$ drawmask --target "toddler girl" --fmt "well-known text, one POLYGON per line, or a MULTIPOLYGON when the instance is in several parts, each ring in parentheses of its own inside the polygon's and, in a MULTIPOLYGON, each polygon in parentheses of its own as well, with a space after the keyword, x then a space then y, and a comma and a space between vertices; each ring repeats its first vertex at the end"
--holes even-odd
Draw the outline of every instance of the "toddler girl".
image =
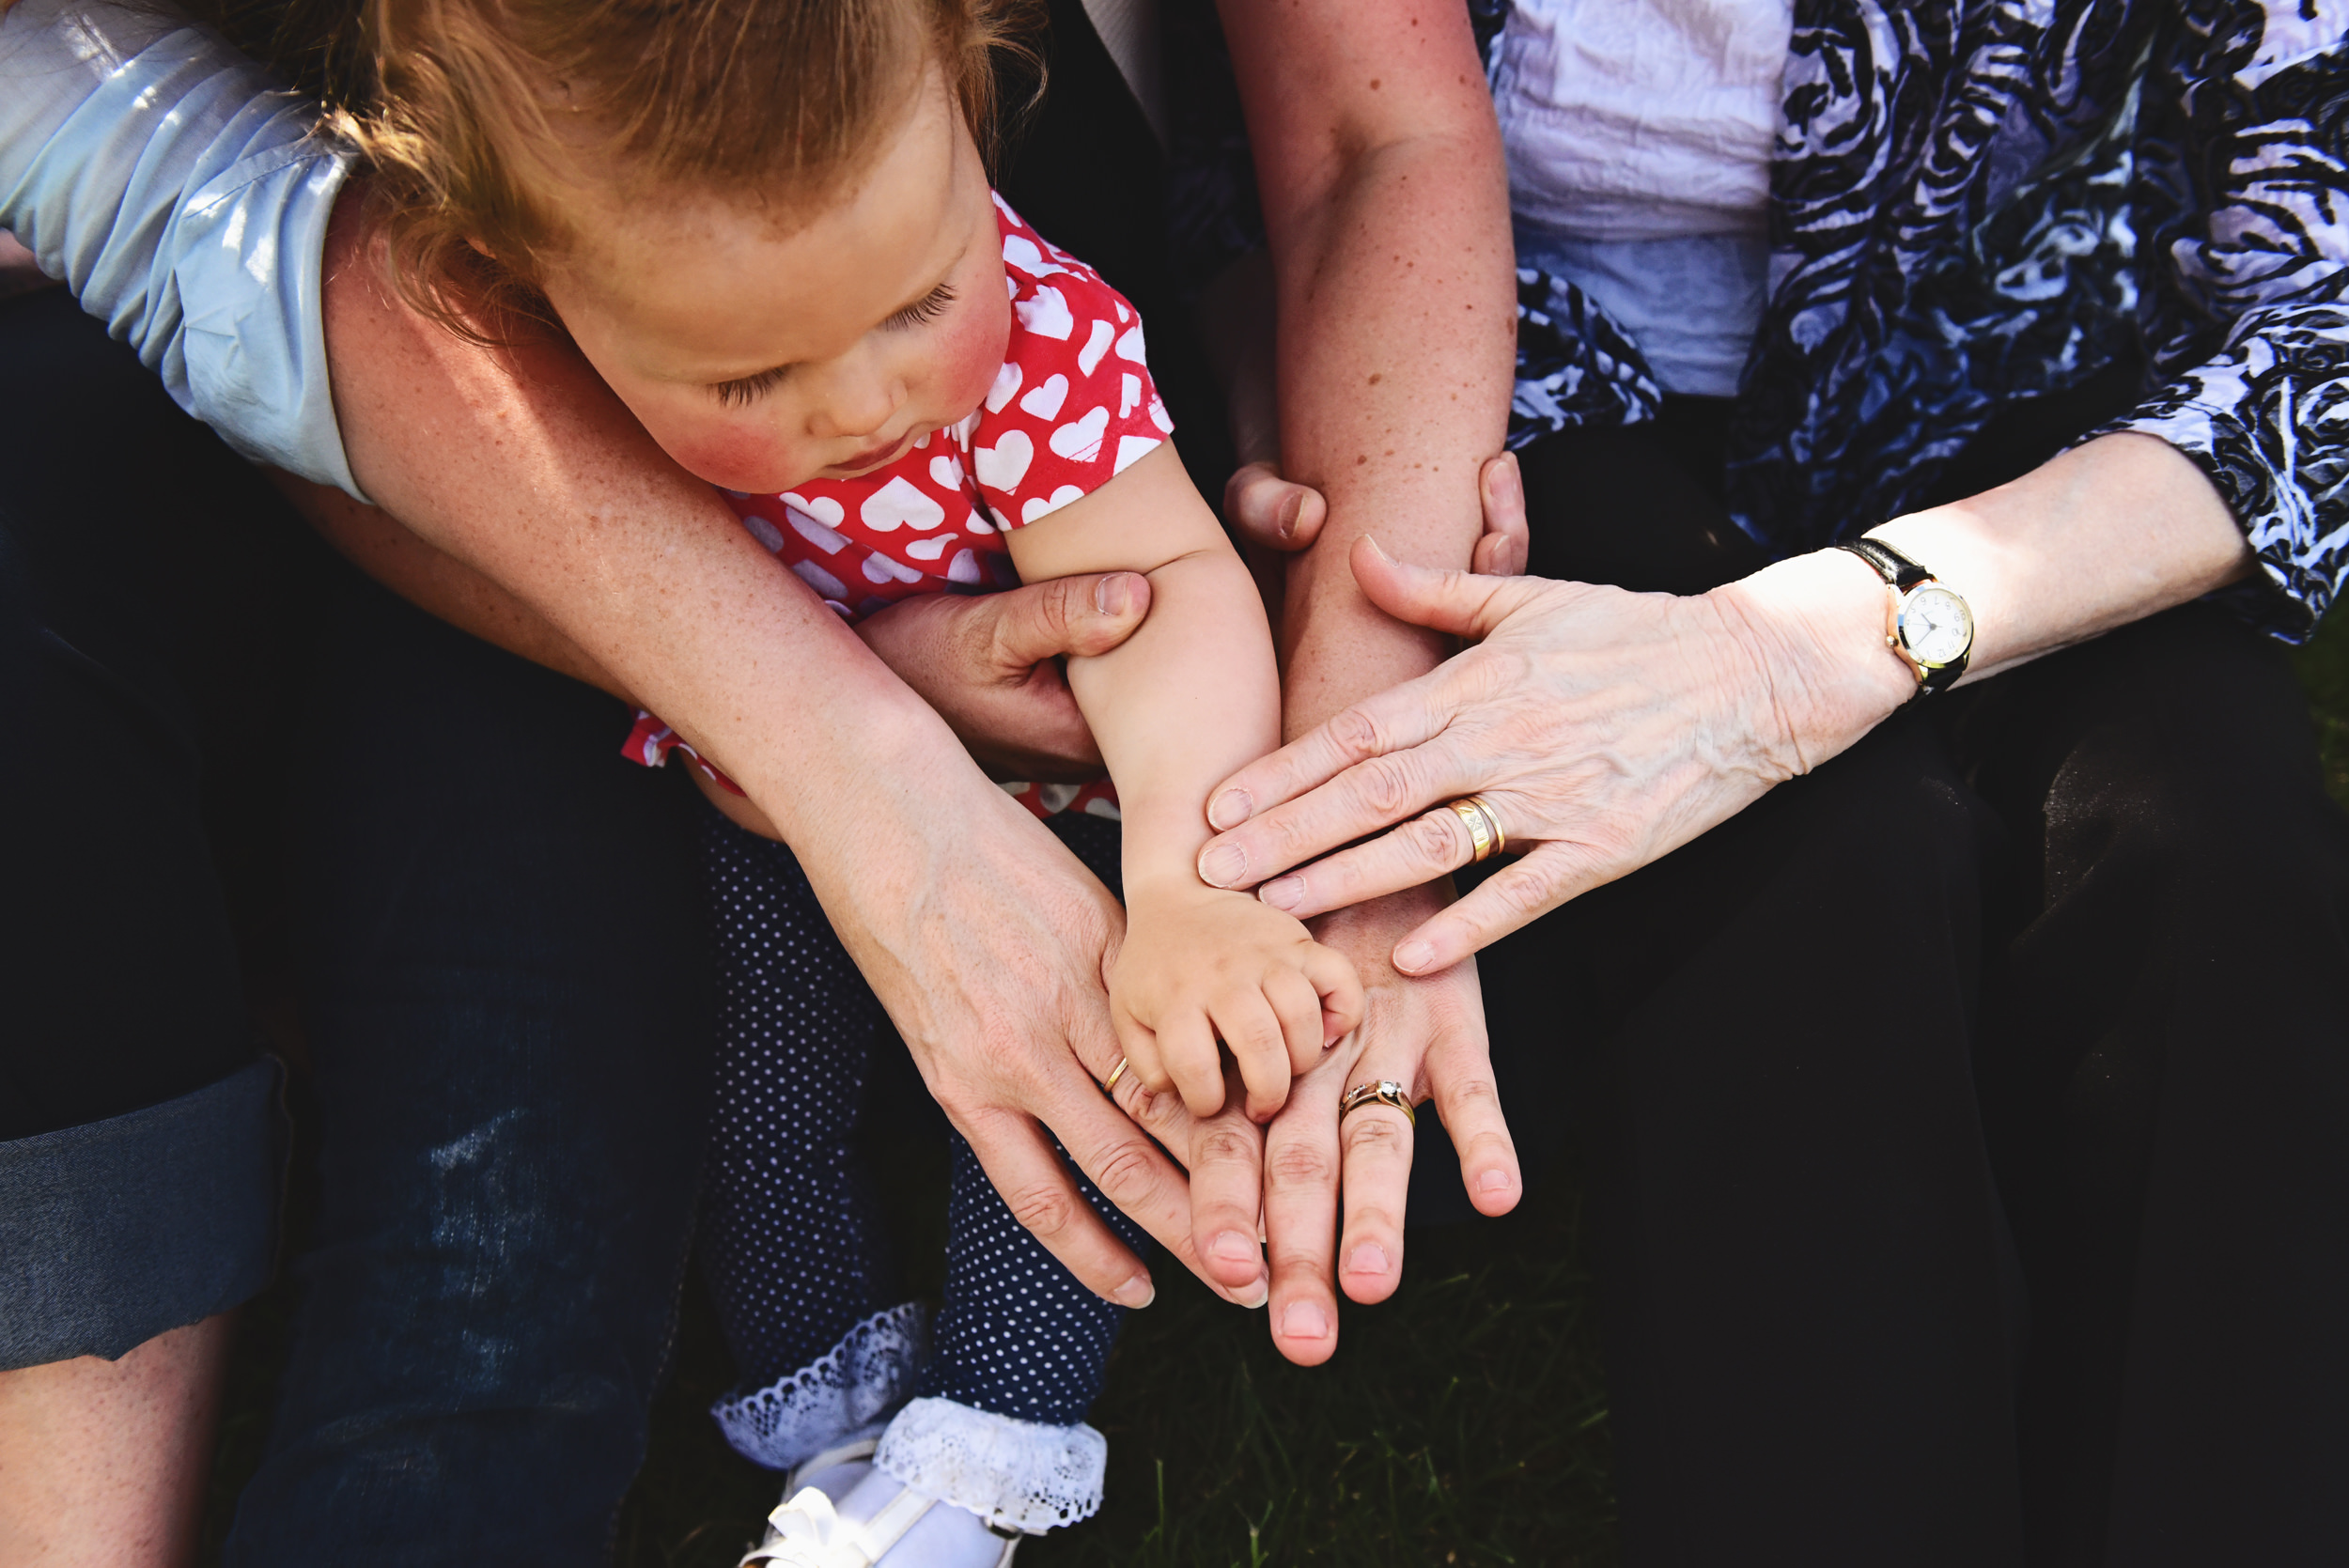
MULTIPOLYGON (((1270 640, 1252 580, 1176 461, 1133 309, 1087 267, 1047 243, 989 191, 981 156, 1001 23, 986 0, 648 0, 582 7, 540 0, 377 0, 368 12, 384 110, 369 131, 402 279, 467 278, 471 297, 550 312, 650 433, 686 468, 725 489, 747 527, 838 615, 852 621, 914 593, 975 592, 1049 577, 1130 569, 1151 578, 1152 612, 1128 643, 1067 672, 1117 787, 1024 791, 1059 834, 1125 893, 1128 924, 1109 992, 1128 1073, 1206 1115, 1223 1104, 1227 1046, 1254 1115, 1278 1109, 1291 1078, 1361 1018, 1361 987, 1348 963, 1252 896, 1206 888, 1193 872, 1210 784, 1278 743, 1278 690, 1270 640)), ((825 920, 817 894, 759 815, 704 764, 705 790, 731 821, 709 824, 708 874, 725 986, 715 1166, 703 1247, 748 1389, 716 1410, 738 1450, 795 1475, 750 1563, 1005 1563, 1020 1535, 1087 1515, 1097 1505, 1106 1445, 1084 1422, 1120 1312, 1084 1291, 1014 1219, 956 1138, 945 1304, 934 1330, 881 1285, 856 1127, 881 1012, 825 920)), ((656 764, 681 742, 647 713, 628 741, 636 760, 656 764)))

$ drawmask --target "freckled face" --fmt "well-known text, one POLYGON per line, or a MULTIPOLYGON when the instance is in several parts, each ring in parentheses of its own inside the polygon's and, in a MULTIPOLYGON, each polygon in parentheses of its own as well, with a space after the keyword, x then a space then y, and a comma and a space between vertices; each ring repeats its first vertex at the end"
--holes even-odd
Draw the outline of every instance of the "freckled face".
POLYGON ((917 437, 960 420, 981 402, 1003 361, 1011 321, 995 216, 976 147, 935 70, 886 148, 830 206, 786 230, 752 206, 705 196, 647 206, 603 192, 566 191, 567 217, 581 241, 544 278, 544 292, 583 354, 665 450, 696 475, 734 490, 776 492, 817 476, 850 477, 894 459, 917 437))

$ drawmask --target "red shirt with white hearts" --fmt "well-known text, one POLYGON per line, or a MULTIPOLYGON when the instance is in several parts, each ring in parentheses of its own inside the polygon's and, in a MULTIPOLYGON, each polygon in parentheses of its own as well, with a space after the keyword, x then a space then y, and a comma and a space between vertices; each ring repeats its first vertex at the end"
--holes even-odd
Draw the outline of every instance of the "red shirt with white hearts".
MULTIPOLYGON (((1004 362, 982 405, 957 424, 924 436, 895 463, 853 479, 816 478, 777 495, 725 494, 754 536, 851 624, 914 594, 991 592, 1019 583, 1003 536, 1090 493, 1162 442, 1173 427, 1146 368, 1142 322, 1132 306, 1090 268, 1044 241, 998 194, 994 197, 1014 317, 1004 362)), ((682 742, 653 715, 640 712, 625 753, 646 766, 661 766, 682 742)), ((1030 806, 1046 815, 1040 790, 1030 806)))

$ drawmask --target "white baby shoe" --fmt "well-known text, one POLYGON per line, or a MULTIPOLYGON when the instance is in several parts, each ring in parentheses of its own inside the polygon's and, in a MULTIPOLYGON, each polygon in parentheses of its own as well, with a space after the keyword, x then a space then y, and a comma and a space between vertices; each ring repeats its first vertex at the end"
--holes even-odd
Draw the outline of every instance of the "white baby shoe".
POLYGON ((820 1453, 794 1471, 786 1497, 770 1515, 765 1540, 742 1558, 739 1568, 770 1563, 783 1568, 1009 1568, 1021 1537, 998 1531, 971 1512, 908 1486, 871 1466, 872 1441, 820 1453))

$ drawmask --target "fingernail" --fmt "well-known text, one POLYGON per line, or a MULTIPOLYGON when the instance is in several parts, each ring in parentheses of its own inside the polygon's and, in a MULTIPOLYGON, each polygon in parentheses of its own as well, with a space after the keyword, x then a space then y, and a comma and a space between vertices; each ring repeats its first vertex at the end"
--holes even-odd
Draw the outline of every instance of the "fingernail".
POLYGON ((1423 940, 1408 942, 1396 950, 1394 958, 1395 968, 1406 973, 1418 973, 1433 960, 1436 953, 1432 943, 1423 940))
POLYGON ((1284 910, 1293 909, 1304 897, 1305 885, 1300 877, 1291 876, 1278 878, 1264 885, 1259 891, 1259 896, 1265 903, 1284 910))
POLYGON ((1236 1304, 1250 1310, 1262 1309, 1268 1299, 1268 1281, 1260 1279, 1251 1286, 1230 1292, 1230 1297, 1236 1304))
POLYGON ((1252 811, 1252 800, 1246 791, 1231 788, 1219 794, 1209 806, 1208 818, 1210 825, 1220 831, 1227 830, 1247 820, 1252 811))
POLYGON ((1217 1234, 1210 1243, 1210 1251, 1216 1258, 1229 1262, 1252 1262, 1258 1259, 1258 1249, 1252 1241, 1241 1233, 1227 1230, 1217 1234))
POLYGON ((1349 1256, 1347 1266, 1348 1272, 1353 1274, 1383 1276, 1389 1265, 1388 1255, 1383 1248, 1374 1243, 1363 1243, 1355 1248, 1349 1256))
POLYGON ((1244 851, 1235 845, 1221 845, 1206 850, 1201 856, 1198 868, 1201 879, 1211 887, 1225 888, 1233 886, 1244 876, 1247 868, 1247 858, 1244 851))
POLYGON ((1477 1186, 1480 1192, 1487 1194, 1506 1193, 1511 1185, 1510 1179, 1505 1172, 1496 1169, 1485 1172, 1478 1178, 1477 1186))
POLYGON ((1096 599, 1097 612, 1107 616, 1121 617, 1128 612, 1132 601, 1132 581, 1130 573, 1115 573, 1104 577, 1097 583, 1096 599))
POLYGON ((1112 1293, 1111 1299, 1122 1306, 1137 1310, 1149 1306, 1155 1297, 1155 1288, 1147 1274, 1138 1274, 1130 1278, 1112 1293))
POLYGON ((1284 1312, 1282 1324, 1282 1334, 1288 1339, 1319 1341, 1327 1338, 1329 1331, 1328 1317, 1317 1305, 1308 1302, 1294 1302, 1284 1312))
POLYGON ((1293 536, 1298 520, 1301 514, 1302 494, 1293 490, 1279 509, 1278 529, 1280 536, 1285 539, 1293 536))

